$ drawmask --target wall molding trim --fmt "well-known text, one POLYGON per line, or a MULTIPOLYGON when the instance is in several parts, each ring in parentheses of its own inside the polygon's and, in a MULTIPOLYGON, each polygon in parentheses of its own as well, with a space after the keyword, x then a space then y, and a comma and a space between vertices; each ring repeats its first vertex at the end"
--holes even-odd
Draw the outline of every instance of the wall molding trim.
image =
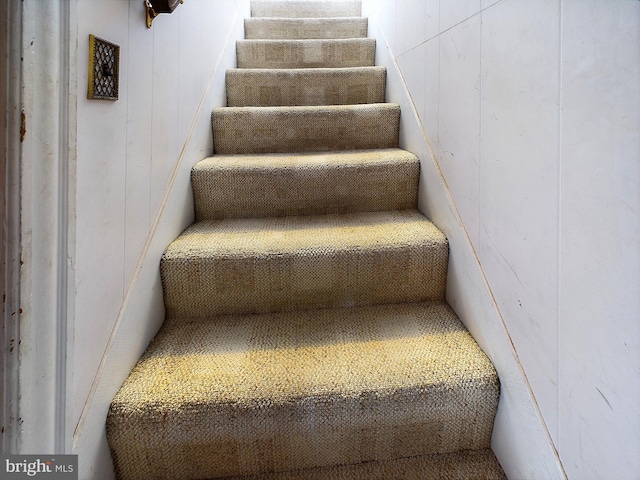
POLYGON ((0 4, 0 34, 3 38, 0 42, 0 102, 3 114, 0 118, 0 148, 2 148, 2 160, 3 209, 1 214, 2 226, 2 248, 1 252, 2 275, 0 279, 3 294, 2 343, 0 347, 0 361, 2 369, 2 385, 1 396, 2 421, 1 451, 6 454, 17 451, 19 425, 18 355, 20 342, 16 350, 16 340, 19 336, 18 326, 19 322, 15 312, 19 312, 20 242, 20 166, 19 161, 21 130, 21 106, 20 102, 21 80, 21 42, 22 12, 20 2, 13 0, 0 4))
POLYGON ((72 345, 73 314, 70 310, 73 280, 73 244, 74 190, 72 180, 75 170, 75 105, 77 41, 75 33, 75 0, 60 2, 42 2, 38 0, 9 0, 8 15, 11 21, 9 63, 9 90, 13 93, 10 108, 18 108, 20 115, 9 115, 8 128, 10 135, 7 162, 19 204, 13 207, 17 214, 11 228, 19 233, 16 245, 8 245, 19 252, 19 277, 12 280, 18 283, 12 286, 16 312, 5 312, 5 330, 9 335, 11 359, 5 366, 7 375, 4 380, 5 394, 11 401, 8 406, 5 445, 6 451, 37 454, 68 453, 71 448, 68 409, 71 366, 67 361, 72 345), (20 132, 19 138, 14 138, 16 130, 20 132))

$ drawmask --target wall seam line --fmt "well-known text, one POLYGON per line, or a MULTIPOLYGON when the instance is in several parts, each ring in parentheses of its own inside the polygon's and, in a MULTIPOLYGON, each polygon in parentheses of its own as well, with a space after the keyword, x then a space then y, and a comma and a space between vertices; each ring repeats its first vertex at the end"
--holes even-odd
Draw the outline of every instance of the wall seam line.
MULTIPOLYGON (((122 243, 123 254, 122 273, 122 293, 123 299, 126 292, 125 289, 127 273, 127 244, 126 240, 128 236, 127 233, 127 204, 128 200, 127 189, 127 182, 129 167, 129 128, 125 128, 125 154, 124 179, 124 190, 123 213, 124 225, 122 243)), ((129 45, 131 45, 131 9, 128 7, 127 14, 127 37, 129 45)), ((125 107, 125 118, 128 125, 129 118, 129 103, 128 98, 125 107)), ((126 70, 124 70, 128 75, 130 52, 127 46, 126 70)), ((119 69, 120 75, 121 78, 123 70, 120 65, 119 69)), ((127 93, 129 88, 127 84, 127 93)))
POLYGON ((558 68, 558 135, 557 156, 558 160, 557 181, 557 188, 558 192, 557 205, 558 228, 557 235, 557 272, 558 276, 557 295, 557 307, 556 311, 557 317, 556 331, 557 345, 556 357, 557 363, 557 379, 558 383, 557 396, 557 417, 558 421, 557 440, 558 458, 562 467, 562 462, 560 458, 559 451, 562 445, 561 424, 560 414, 561 414, 560 404, 562 396, 561 393, 563 383, 561 379, 562 374, 561 361, 562 330, 561 326, 562 292, 562 217, 562 147, 563 97, 563 48, 564 0, 559 0, 559 45, 558 68))
POLYGON ((478 247, 481 255, 483 242, 482 238, 483 220, 482 216, 483 208, 483 198, 484 192, 482 179, 483 169, 483 142, 482 138, 483 124, 483 103, 482 99, 483 93, 483 41, 483 32, 484 26, 483 24, 484 14, 482 9, 480 15, 480 28, 479 51, 479 123, 478 154, 478 229, 477 233, 478 243, 478 247))
POLYGON ((403 52, 398 54, 395 58, 399 58, 438 37, 442 34, 447 32, 453 29, 466 22, 472 18, 482 14, 486 10, 506 1, 508 0, 500 0, 495 3, 479 10, 479 11, 474 14, 467 17, 453 25, 442 31, 440 31, 440 13, 441 9, 439 3, 439 12, 438 33, 420 42, 413 47, 403 52))

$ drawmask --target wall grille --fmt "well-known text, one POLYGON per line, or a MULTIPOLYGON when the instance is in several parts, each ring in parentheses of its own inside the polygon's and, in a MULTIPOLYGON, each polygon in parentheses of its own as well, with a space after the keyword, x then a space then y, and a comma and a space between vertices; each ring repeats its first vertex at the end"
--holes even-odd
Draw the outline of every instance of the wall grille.
POLYGON ((89 39, 89 74, 87 99, 93 99, 110 100, 114 101, 118 99, 119 75, 119 46, 90 34, 89 39))

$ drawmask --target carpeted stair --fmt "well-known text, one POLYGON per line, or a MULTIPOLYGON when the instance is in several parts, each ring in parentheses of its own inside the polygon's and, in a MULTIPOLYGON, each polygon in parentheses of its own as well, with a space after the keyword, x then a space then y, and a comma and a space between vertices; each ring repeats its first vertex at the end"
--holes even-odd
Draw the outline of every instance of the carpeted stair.
POLYGON ((446 237, 417 210, 419 159, 398 147, 400 106, 385 102, 385 68, 374 66, 375 40, 366 38, 368 21, 360 16, 360 2, 331 0, 251 1, 252 18, 245 20, 246 39, 237 43, 238 67, 227 72, 228 106, 212 111, 214 155, 196 164, 191 175, 197 221, 167 248, 160 265, 166 309, 166 322, 112 402, 107 421, 107 433, 118 477, 123 480, 240 478, 272 480, 299 479, 501 479, 505 476, 489 447, 500 384, 494 368, 445 301, 448 249, 446 237))

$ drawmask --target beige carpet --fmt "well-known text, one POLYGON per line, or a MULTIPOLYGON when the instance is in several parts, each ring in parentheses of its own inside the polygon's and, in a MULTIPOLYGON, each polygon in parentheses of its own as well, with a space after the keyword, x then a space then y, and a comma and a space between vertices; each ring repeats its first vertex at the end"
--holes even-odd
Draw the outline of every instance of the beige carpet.
POLYGON ((236 47, 238 68, 336 68, 373 66, 375 62, 375 40, 366 38, 358 38, 354 39, 314 39, 292 40, 271 40, 267 39, 239 40, 236 47))
POLYGON ((341 105, 371 103, 381 103, 385 102, 386 72, 385 67, 354 67, 350 68, 314 68, 292 69, 232 69, 227 71, 227 104, 231 107, 256 106, 294 106, 323 105, 341 105))
POLYGON ((310 18, 317 17, 323 18, 330 17, 352 17, 361 15, 361 0, 283 0, 279 1, 269 0, 251 0, 251 17, 258 17, 310 18))
POLYGON ((124 442, 115 461, 129 470, 124 478, 144 478, 137 473, 151 467, 135 465, 151 445, 159 458, 182 460, 177 465, 172 462, 159 470, 167 478, 202 478, 308 468, 482 448, 488 445, 498 394, 498 384, 493 367, 447 305, 439 302, 272 314, 193 319, 173 319, 167 323, 112 403, 109 428, 115 438, 120 428, 135 429, 136 443, 124 442))
POLYGON ((318 215, 332 213, 346 213, 414 209, 418 191, 419 165, 417 157, 408 151, 396 149, 357 150, 341 152, 246 155, 218 155, 204 159, 194 166, 191 177, 197 220, 211 219, 297 215, 318 215))
POLYGON ((161 260, 161 271, 166 309, 169 316, 197 316, 247 312, 256 313, 263 312, 444 299, 448 253, 446 238, 436 227, 417 211, 405 210, 393 212, 369 212, 336 215, 237 219, 197 222, 168 247, 161 260))
POLYGON ((322 19, 310 18, 247 18, 244 23, 245 39, 328 39, 351 38, 367 38, 368 20, 363 17, 346 17, 344 18, 326 18, 322 19))
POLYGON ((343 465, 331 467, 238 477, 229 477, 229 480, 505 480, 506 476, 490 449, 462 451, 445 454, 420 456, 383 461, 374 461, 351 465, 343 465))
POLYGON ((220 154, 274 153, 321 151, 354 150, 398 147, 400 110, 397 104, 385 103, 381 104, 271 107, 224 107, 214 109, 212 116, 214 143, 214 152, 220 154))
POLYGON ((213 153, 193 166, 192 179, 196 222, 167 247, 159 266, 167 315, 163 326, 113 400, 107 419, 107 436, 118 478, 122 480, 189 480, 223 478, 263 480, 504 479, 504 473, 489 447, 500 389, 496 371, 445 300, 450 247, 444 234, 418 210, 419 158, 399 147, 400 106, 385 102, 386 70, 374 66, 375 40, 366 38, 366 20, 359 20, 361 1, 323 0, 251 0, 252 17, 245 25, 251 39, 237 42, 238 67, 226 72, 228 105, 212 111, 213 153))

